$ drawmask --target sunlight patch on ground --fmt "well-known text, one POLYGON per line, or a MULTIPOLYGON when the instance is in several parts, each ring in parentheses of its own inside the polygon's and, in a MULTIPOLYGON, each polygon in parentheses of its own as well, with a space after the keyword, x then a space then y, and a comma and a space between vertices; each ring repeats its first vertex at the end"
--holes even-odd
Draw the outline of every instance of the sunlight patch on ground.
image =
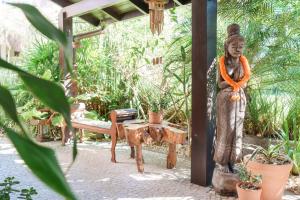
POLYGON ((149 181, 158 180, 162 180, 163 178, 163 176, 162 175, 148 174, 150 175, 142 174, 130 174, 129 176, 135 180, 138 181, 149 181))
POLYGON ((194 200, 194 198, 190 196, 186 197, 159 197, 143 198, 119 198, 116 200, 194 200))
POLYGON ((17 159, 13 161, 17 164, 24 164, 24 161, 19 159, 17 159))
POLYGON ((176 180, 179 178, 175 176, 175 175, 167 173, 161 173, 157 174, 153 173, 146 173, 142 174, 130 174, 129 176, 135 180, 138 181, 146 181, 163 180, 163 179, 170 180, 176 180))
POLYGON ((5 145, 1 144, 0 147, 0 154, 16 154, 16 150, 11 146, 13 145, 5 145))
POLYGON ((99 179, 94 182, 106 182, 111 180, 111 178, 102 178, 104 179, 99 179))
POLYGON ((83 151, 87 151, 93 153, 97 153, 97 150, 90 149, 84 148, 82 148, 78 147, 78 150, 83 151))
POLYGON ((285 200, 300 200, 300 195, 293 195, 295 194, 288 195, 286 193, 282 199, 285 200))

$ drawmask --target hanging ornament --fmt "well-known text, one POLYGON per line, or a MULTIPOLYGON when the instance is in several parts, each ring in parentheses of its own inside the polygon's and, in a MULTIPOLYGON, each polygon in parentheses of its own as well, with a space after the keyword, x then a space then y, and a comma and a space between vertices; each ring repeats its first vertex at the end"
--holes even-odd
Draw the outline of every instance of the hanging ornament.
POLYGON ((159 65, 163 64, 162 57, 157 57, 152 59, 152 64, 155 65, 159 65))
POLYGON ((157 33, 159 35, 162 31, 164 23, 164 8, 166 3, 167 5, 168 1, 169 0, 145 0, 145 2, 149 4, 150 23, 150 28, 153 34, 157 33))

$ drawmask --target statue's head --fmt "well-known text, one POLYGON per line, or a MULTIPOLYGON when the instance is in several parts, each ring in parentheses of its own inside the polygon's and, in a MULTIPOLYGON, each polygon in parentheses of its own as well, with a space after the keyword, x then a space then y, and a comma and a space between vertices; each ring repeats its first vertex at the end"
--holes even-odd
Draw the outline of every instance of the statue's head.
POLYGON ((232 24, 227 27, 228 38, 227 36, 227 38, 224 45, 225 49, 225 57, 227 58, 234 57, 232 58, 237 58, 241 56, 244 48, 245 43, 244 36, 243 38, 240 34, 240 26, 237 24, 232 24))

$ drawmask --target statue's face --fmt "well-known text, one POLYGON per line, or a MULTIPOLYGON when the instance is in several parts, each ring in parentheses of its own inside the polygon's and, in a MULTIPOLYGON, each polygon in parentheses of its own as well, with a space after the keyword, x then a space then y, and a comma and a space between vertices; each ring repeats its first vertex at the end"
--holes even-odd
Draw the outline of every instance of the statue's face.
POLYGON ((244 45, 245 45, 243 41, 237 40, 232 41, 230 44, 229 42, 228 50, 229 54, 234 58, 237 58, 241 56, 243 51, 244 45))

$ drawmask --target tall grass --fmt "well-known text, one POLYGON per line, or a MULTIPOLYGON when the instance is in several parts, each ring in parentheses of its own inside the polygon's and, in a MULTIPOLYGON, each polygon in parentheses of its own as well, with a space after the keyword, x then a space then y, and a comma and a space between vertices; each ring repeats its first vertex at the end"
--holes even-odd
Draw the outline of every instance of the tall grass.
POLYGON ((286 96, 275 91, 271 91, 268 93, 263 92, 259 90, 254 90, 249 92, 248 96, 249 94, 247 105, 247 110, 245 120, 245 130, 247 134, 256 135, 267 137, 273 136, 277 131, 281 129, 285 116, 289 109, 286 105, 287 101, 285 100, 286 96))

